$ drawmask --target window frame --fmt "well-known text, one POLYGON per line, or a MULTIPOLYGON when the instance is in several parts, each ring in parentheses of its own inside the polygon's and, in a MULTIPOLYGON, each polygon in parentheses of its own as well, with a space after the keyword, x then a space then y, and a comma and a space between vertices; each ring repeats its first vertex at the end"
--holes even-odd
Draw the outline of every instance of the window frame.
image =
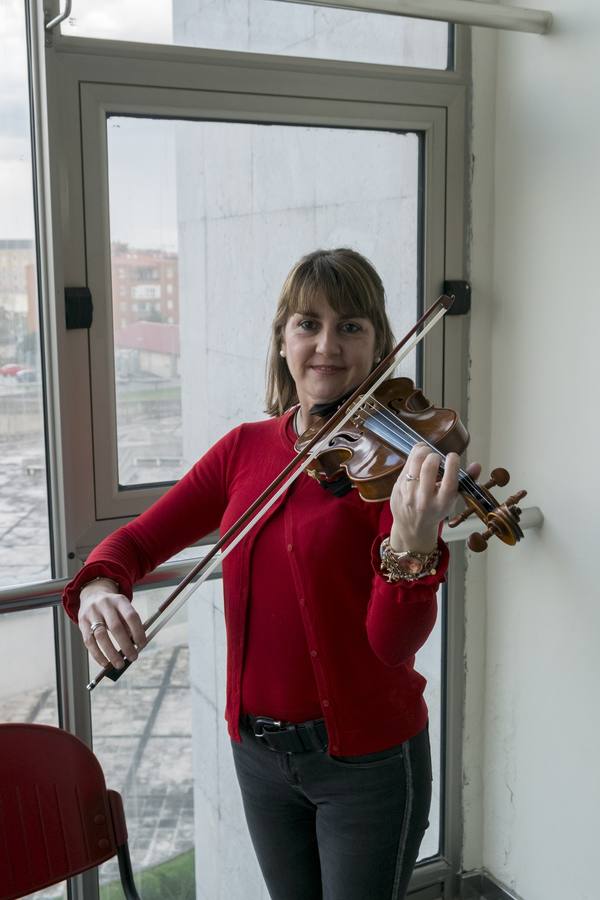
MULTIPOLYGON (((40 6, 28 0, 31 39, 33 118, 37 125, 35 137, 37 203, 40 226, 40 274, 45 340, 46 407, 49 423, 49 460, 56 577, 74 573, 90 547, 129 517, 101 520, 95 519, 93 425, 89 386, 73 375, 90 371, 92 355, 87 331, 66 332, 62 299, 65 285, 87 285, 89 276, 84 215, 84 175, 80 158, 84 84, 127 85, 147 88, 159 84, 168 90, 196 90, 211 83, 234 94, 241 86, 282 98, 300 96, 339 103, 384 104, 434 110, 444 119, 444 215, 431 224, 444 251, 439 271, 445 279, 464 279, 468 120, 469 36, 467 27, 454 28, 454 69, 443 71, 218 51, 44 35, 40 6), (269 79, 269 91, 260 86, 261 79, 269 79)), ((449 896, 456 886, 461 846, 461 732, 464 674, 462 669, 464 560, 462 544, 452 545, 451 601, 445 609, 445 801, 442 826, 445 856, 416 870, 411 887, 424 897, 434 897, 438 888, 449 896)), ((424 388, 465 416, 468 317, 448 317, 424 355, 424 388), (432 361, 439 352, 444 357, 441 371, 432 361)), ((77 630, 64 616, 58 616, 57 631, 62 725, 90 741, 89 698, 83 686, 88 676, 87 658, 77 630)), ((70 897, 98 898, 97 880, 88 875, 74 881, 70 897)), ((440 274, 425 286, 424 296, 431 297, 433 282, 440 288, 440 274)), ((428 167, 436 153, 426 155, 428 167)), ((49 0, 55 12, 59 0, 49 0)), ((426 185, 426 204, 432 188, 426 185)))

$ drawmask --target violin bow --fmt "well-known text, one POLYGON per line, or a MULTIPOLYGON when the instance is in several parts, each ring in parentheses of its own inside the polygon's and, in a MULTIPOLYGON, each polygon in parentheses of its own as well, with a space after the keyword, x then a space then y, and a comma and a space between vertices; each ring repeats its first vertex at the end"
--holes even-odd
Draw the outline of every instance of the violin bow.
MULTIPOLYGON (((394 348, 380 362, 375 368, 323 425, 310 441, 290 462, 263 491, 250 506, 209 551, 190 571, 172 591, 155 612, 143 624, 148 644, 179 610, 217 567, 319 454, 321 444, 345 425, 388 377, 396 366, 414 349, 445 315, 454 301, 454 297, 443 294, 428 308, 394 348)), ((90 692, 106 677, 116 682, 134 661, 125 659, 122 653, 124 664, 119 670, 110 663, 99 671, 86 686, 90 692)))

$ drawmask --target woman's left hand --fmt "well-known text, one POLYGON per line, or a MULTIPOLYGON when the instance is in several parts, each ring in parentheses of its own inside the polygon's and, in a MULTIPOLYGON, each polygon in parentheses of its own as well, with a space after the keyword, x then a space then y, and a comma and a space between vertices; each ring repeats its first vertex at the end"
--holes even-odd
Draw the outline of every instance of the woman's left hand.
MULTIPOLYGON (((439 523, 451 513, 458 494, 458 478, 460 463, 458 454, 450 453, 445 457, 444 472, 440 481, 439 469, 443 456, 423 443, 419 443, 411 450, 403 469, 393 488, 390 500, 393 523, 390 536, 390 546, 397 551, 409 550, 423 552, 428 552, 437 546, 439 523)), ((476 479, 481 471, 480 464, 474 463, 467 467, 467 472, 476 479)))

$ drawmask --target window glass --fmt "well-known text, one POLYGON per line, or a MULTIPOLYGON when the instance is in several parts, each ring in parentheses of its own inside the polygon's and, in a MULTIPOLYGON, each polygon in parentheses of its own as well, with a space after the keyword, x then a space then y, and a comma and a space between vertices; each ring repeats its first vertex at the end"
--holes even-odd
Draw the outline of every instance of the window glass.
POLYGON ((37 300, 36 264, 29 115, 27 60, 25 35, 24 4, 18 0, 6 0, 2 7, 3 51, 0 57, 0 460, 0 586, 43 580, 50 576, 50 559, 44 428, 40 371, 40 339, 37 300))
POLYGON ((58 725, 54 640, 53 609, 44 609, 0 614, 0 658, 5 673, 19 673, 19 677, 5 677, 0 680, 0 722, 29 722, 39 724, 58 725))
POLYGON ((442 607, 446 600, 446 590, 444 586, 438 591, 438 614, 434 628, 427 641, 416 655, 415 668, 427 681, 424 695, 429 713, 428 725, 431 748, 432 771, 433 775, 431 809, 429 817, 429 824, 420 847, 419 861, 435 856, 439 853, 440 835, 440 825, 442 813, 441 769, 442 757, 442 698, 443 624, 442 607))
MULTIPOLYGON (((419 134, 292 126, 109 117, 107 122, 119 485, 123 486, 175 480, 226 431, 242 422, 264 418, 264 377, 271 322, 281 286, 291 266, 304 254, 318 248, 352 247, 370 258, 385 284, 391 321, 398 336, 415 321, 418 307, 419 185, 419 134)), ((402 363, 401 372, 415 379, 415 353, 402 363)))
MULTIPOLYGON (((131 668, 115 684, 106 679, 92 692, 93 746, 105 773, 107 788, 119 791, 123 798, 135 881, 142 896, 188 900, 195 897, 195 883, 194 754, 198 766, 215 734, 205 741, 198 737, 195 747, 192 742, 192 705, 190 691, 190 656, 193 651, 188 642, 187 607, 183 608, 163 629, 131 668)), ((134 600, 139 613, 145 621, 166 597, 168 589, 136 591, 134 600)), ((101 900, 112 900, 118 879, 118 862, 114 859, 100 867, 101 900)), ((99 667, 91 662, 94 672, 99 667)))
POLYGON ((440 69, 447 69, 451 30, 447 23, 332 8, 322 8, 276 0, 165 0, 149 4, 143 0, 104 0, 100 6, 96 0, 73 0, 71 17, 62 24, 62 34, 112 39, 286 55, 440 69))

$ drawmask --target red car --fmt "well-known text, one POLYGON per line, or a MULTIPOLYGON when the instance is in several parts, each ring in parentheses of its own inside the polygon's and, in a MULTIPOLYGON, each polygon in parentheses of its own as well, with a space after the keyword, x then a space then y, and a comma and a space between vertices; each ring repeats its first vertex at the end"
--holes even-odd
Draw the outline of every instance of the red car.
POLYGON ((15 376, 26 367, 16 363, 8 363, 1 367, 0 368, 0 374, 4 376, 15 376))

